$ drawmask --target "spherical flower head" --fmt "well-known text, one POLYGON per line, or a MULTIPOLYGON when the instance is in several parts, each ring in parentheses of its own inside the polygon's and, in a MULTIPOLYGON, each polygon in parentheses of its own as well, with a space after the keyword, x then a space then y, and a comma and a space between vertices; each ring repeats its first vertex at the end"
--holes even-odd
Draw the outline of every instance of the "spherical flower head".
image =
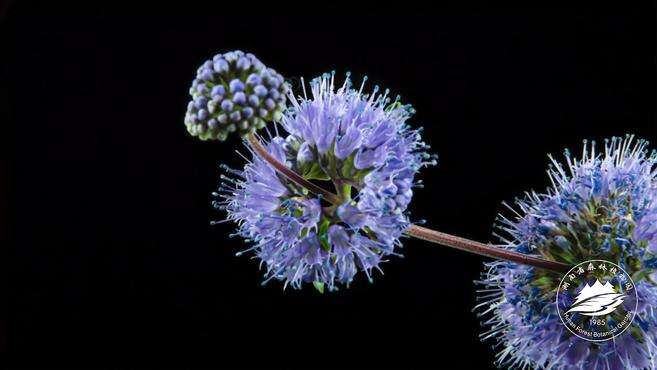
POLYGON ((266 122, 278 119, 285 106, 285 97, 287 88, 282 76, 272 69, 268 68, 253 55, 238 50, 222 54, 218 54, 198 68, 197 73, 189 92, 192 98, 188 105, 185 124, 190 134, 204 140, 212 139, 224 141, 232 131, 244 135, 264 127, 266 122))
POLYGON ((427 147, 421 140, 419 130, 411 128, 405 123, 414 111, 396 101, 391 104, 386 94, 364 94, 362 85, 359 90, 352 89, 348 78, 340 88, 334 87, 334 75, 326 75, 311 82, 312 95, 298 97, 290 96, 292 104, 280 121, 285 134, 278 131, 266 145, 268 152, 285 166, 335 192, 341 201, 331 204, 278 174, 270 164, 254 154, 243 170, 231 170, 220 190, 215 206, 226 209, 229 220, 235 221, 239 226, 237 234, 253 243, 251 249, 266 267, 266 282, 276 278, 297 289, 305 283, 311 283, 320 291, 336 289, 339 284, 349 285, 358 271, 362 271, 371 281, 372 273, 389 255, 397 255, 401 234, 410 224, 407 209, 413 194, 413 188, 420 185, 415 176, 421 167, 436 162, 424 151, 427 147))
POLYGON ((495 340, 500 350, 496 359, 500 366, 514 368, 589 369, 654 369, 657 365, 657 288, 657 185, 655 170, 657 155, 646 150, 647 142, 640 140, 635 143, 632 137, 607 139, 601 153, 596 150, 595 143, 585 144, 580 159, 565 151, 565 166, 550 157, 552 164, 548 172, 552 185, 545 194, 528 193, 524 199, 516 200, 515 217, 500 217, 498 226, 503 232, 499 236, 507 248, 572 265, 595 259, 613 262, 627 272, 634 281, 639 303, 635 318, 629 328, 612 340, 595 342, 585 340, 571 333, 560 320, 555 302, 555 295, 563 274, 505 262, 487 263, 482 279, 478 307, 486 330, 480 337, 495 340))

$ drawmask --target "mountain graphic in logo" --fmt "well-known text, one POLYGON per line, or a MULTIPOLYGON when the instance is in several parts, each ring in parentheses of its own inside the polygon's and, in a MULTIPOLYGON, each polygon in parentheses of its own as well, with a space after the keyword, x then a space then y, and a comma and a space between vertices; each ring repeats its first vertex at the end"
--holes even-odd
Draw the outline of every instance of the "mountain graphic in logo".
POLYGON ((588 282, 577 296, 575 301, 571 306, 567 313, 573 312, 577 312, 583 315, 590 316, 600 316, 608 314, 614 311, 623 301, 625 294, 617 293, 609 282, 602 284, 596 279, 595 283, 589 287, 588 282))

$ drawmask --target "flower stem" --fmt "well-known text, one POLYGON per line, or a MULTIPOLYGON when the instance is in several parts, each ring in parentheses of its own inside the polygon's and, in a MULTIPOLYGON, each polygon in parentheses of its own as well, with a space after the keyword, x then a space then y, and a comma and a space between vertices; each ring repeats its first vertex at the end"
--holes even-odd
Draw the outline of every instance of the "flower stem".
POLYGON ((536 257, 490 245, 485 244, 471 240, 430 229, 416 225, 412 225, 404 231, 407 235, 430 242, 484 256, 518 263, 558 272, 567 272, 571 268, 569 265, 536 257))
MULTIPOLYGON (((416 225, 412 225, 405 230, 406 235, 441 245, 496 259, 500 259, 558 272, 566 272, 571 268, 567 264, 551 261, 490 245, 451 235, 416 225)), ((252 132, 245 137, 249 144, 256 154, 273 166, 277 171, 294 183, 307 189, 311 192, 321 196, 332 204, 337 205, 342 203, 341 198, 335 194, 307 180, 280 162, 269 153, 258 138, 252 132)))
POLYGON ((270 154, 255 135, 254 133, 250 133, 245 137, 251 147, 259 156, 270 164, 280 173, 296 184, 305 188, 309 191, 318 195, 320 195, 329 202, 335 204, 340 204, 340 198, 336 195, 307 180, 280 162, 270 154))

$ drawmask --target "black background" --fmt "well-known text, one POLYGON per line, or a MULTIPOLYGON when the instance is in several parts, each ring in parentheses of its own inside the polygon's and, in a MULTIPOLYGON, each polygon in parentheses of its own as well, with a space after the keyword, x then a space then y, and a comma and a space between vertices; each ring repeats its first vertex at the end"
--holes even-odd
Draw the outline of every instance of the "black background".
POLYGON ((252 52, 289 79, 310 78, 334 69, 340 77, 345 71, 391 89, 418 110, 412 122, 425 127, 424 137, 440 157, 439 165, 420 174, 428 187, 417 192, 410 208, 414 219, 426 218, 430 227, 479 240, 491 240, 492 223, 503 202, 530 190, 546 188, 547 152, 559 155, 564 148, 581 149, 581 140, 633 133, 657 143, 655 116, 655 10, 647 3, 645 9, 449 9, 398 14, 392 4, 383 14, 358 14, 350 7, 320 5, 320 11, 301 8, 274 11, 244 2, 245 9, 201 6, 135 9, 56 9, 12 3, 2 24, 3 92, 9 103, 2 116, 11 122, 8 134, 10 282, 6 349, 13 366, 171 366, 316 368, 320 367, 493 368, 494 350, 478 340, 479 324, 471 309, 475 303, 474 283, 484 259, 415 240, 406 240, 403 259, 392 259, 371 285, 361 275, 351 288, 322 296, 312 289, 283 291, 278 281, 263 287, 257 261, 233 256, 245 243, 228 238, 232 225, 209 226, 210 220, 224 217, 210 207, 210 194, 219 180, 218 162, 240 167, 238 139, 223 143, 198 141, 187 134, 183 124, 187 92, 198 65, 218 52, 239 49, 252 52))

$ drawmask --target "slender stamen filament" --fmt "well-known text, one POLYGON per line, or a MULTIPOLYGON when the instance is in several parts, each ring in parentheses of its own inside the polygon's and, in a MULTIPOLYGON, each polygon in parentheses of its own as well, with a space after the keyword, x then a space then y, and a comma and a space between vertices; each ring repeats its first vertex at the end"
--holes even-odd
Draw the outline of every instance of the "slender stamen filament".
MULTIPOLYGON (((445 246, 492 258, 505 260, 518 263, 558 272, 566 272, 570 269, 569 265, 532 256, 452 235, 440 232, 416 225, 412 225, 404 231, 408 235, 420 239, 445 246)), ((254 134, 250 133, 245 137, 253 151, 270 164, 280 173, 291 181, 317 195, 321 196, 326 200, 334 205, 338 205, 342 203, 341 198, 335 194, 307 180, 280 162, 270 154, 254 134)))

